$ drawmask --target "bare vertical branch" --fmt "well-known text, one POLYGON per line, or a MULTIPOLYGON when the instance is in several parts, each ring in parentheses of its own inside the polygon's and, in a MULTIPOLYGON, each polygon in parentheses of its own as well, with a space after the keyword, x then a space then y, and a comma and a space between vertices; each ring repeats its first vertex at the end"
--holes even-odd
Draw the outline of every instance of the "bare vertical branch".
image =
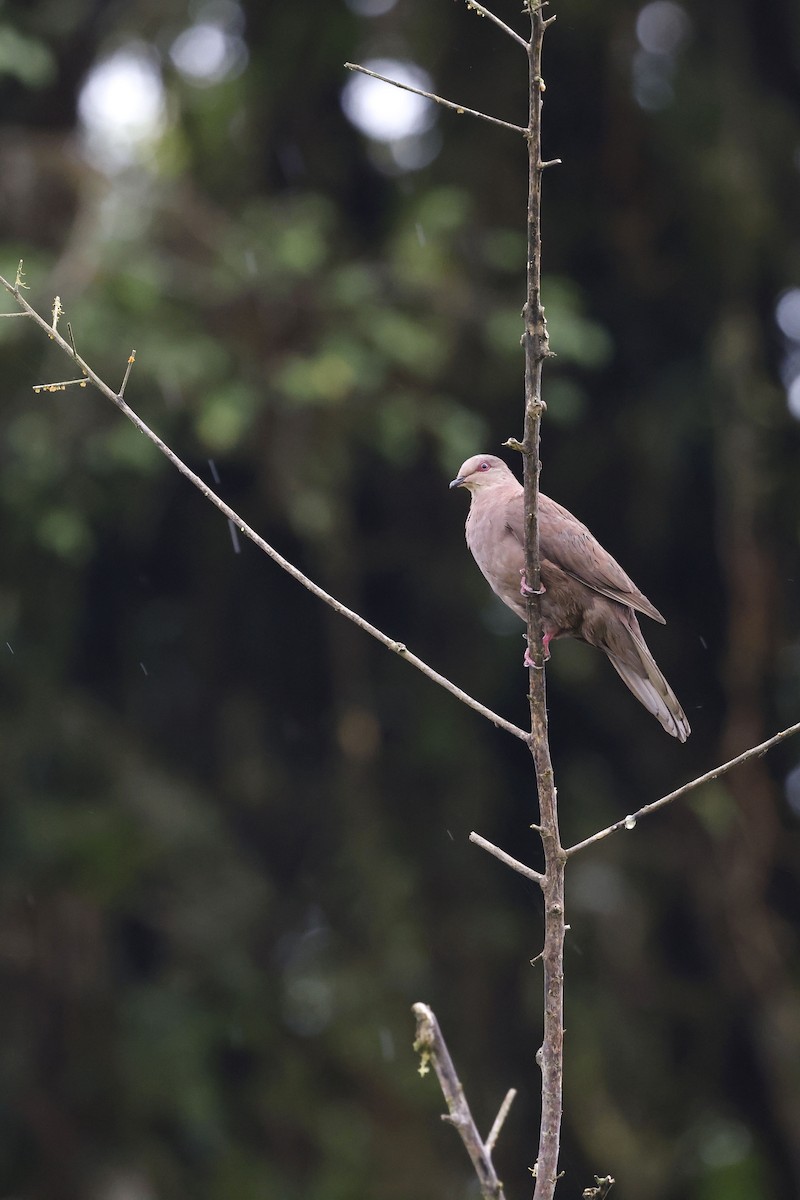
POLYGON ((542 1102, 534 1200, 553 1200, 558 1172, 563 1084, 563 951, 565 934, 564 875, 566 856, 560 840, 555 782, 549 749, 541 610, 541 585, 538 516, 540 461, 540 426, 544 406, 541 395, 542 367, 549 354, 547 329, 541 295, 541 185, 544 166, 542 151, 542 107, 543 101, 542 52, 545 29, 551 20, 543 19, 542 0, 527 0, 531 23, 531 39, 529 45, 529 126, 528 130, 529 180, 527 219, 527 289, 524 313, 525 409, 523 444, 526 577, 529 586, 527 628, 529 655, 534 665, 529 669, 529 700, 531 719, 531 751, 534 762, 539 802, 539 823, 545 861, 545 876, 542 886, 544 902, 544 946, 542 954, 544 991, 543 1040, 539 1058, 542 1075, 542 1102))

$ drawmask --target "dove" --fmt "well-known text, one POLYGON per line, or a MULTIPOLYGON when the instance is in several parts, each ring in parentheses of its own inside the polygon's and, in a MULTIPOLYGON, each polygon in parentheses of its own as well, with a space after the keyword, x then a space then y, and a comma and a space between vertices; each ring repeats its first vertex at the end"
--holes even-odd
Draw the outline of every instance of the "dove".
MULTIPOLYGON (((666 620, 592 534, 586 526, 559 504, 540 492, 538 510, 540 553, 542 636, 545 658, 549 658, 549 644, 561 637, 574 637, 602 650, 630 690, 670 735, 685 743, 691 728, 678 700, 657 665, 644 640, 636 614, 641 613, 663 624, 666 620)), ((468 489, 471 499, 466 525, 466 542, 481 572, 500 599, 526 622, 528 586, 525 579, 523 487, 506 464, 497 455, 479 454, 466 460, 449 486, 468 489)), ((532 665, 526 650, 525 664, 532 665)))

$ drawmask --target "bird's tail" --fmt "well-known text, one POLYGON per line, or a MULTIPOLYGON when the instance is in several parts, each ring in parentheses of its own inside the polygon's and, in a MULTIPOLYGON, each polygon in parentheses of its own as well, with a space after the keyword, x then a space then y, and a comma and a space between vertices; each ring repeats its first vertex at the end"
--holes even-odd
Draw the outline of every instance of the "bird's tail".
POLYGON ((633 653, 625 660, 612 652, 606 651, 609 660, 628 687, 650 713, 654 715, 666 731, 684 743, 690 734, 690 725, 676 696, 658 667, 643 638, 634 617, 634 625, 630 630, 633 653))

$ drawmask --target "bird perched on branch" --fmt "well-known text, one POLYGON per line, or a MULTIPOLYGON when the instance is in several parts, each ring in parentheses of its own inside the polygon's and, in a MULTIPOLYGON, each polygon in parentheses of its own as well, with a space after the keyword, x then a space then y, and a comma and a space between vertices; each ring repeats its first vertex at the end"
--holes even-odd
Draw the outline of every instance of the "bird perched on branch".
MULTIPOLYGON (((632 692, 670 734, 684 743, 691 729, 678 700, 654 660, 641 634, 636 611, 664 624, 664 618, 582 523, 560 505, 540 492, 538 511, 540 552, 542 633, 545 658, 549 657, 550 642, 570 635, 602 650, 632 692)), ((464 487, 471 493, 471 503, 466 525, 466 540, 476 562, 495 593, 521 618, 527 621, 527 584, 525 579, 523 487, 503 461, 494 455, 480 454, 467 459, 449 488, 464 487)), ((525 664, 533 665, 526 650, 525 664)))

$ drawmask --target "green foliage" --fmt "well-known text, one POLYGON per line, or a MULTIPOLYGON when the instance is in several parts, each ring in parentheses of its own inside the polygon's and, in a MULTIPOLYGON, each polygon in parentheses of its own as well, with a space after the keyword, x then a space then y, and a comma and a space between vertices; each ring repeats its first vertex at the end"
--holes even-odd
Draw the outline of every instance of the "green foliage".
POLYGON ((40 89, 52 83, 56 72, 56 58, 44 40, 24 34, 11 23, 0 22, 0 77, 10 77, 27 88, 40 89))

